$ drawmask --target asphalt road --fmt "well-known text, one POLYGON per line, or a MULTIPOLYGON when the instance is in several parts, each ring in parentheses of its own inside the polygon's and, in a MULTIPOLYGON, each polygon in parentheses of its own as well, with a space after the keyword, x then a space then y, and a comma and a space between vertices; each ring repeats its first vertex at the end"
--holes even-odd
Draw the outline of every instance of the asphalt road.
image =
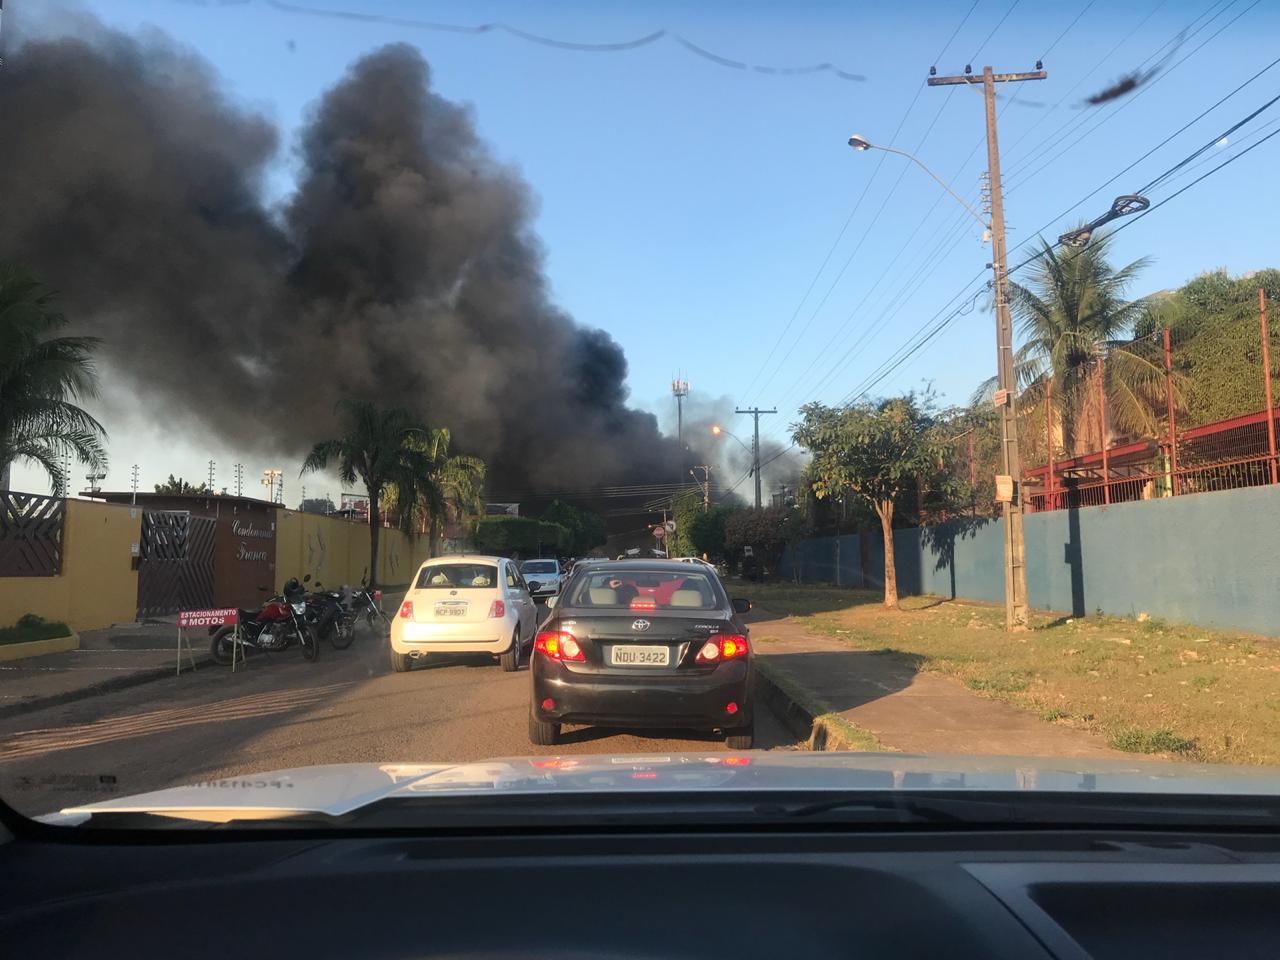
MULTIPOLYGON (((306 663, 295 649, 271 657, 255 656, 233 675, 226 667, 204 667, 192 673, 0 720, 0 797, 28 816, 47 813, 72 804, 143 792, 184 783, 325 763, 459 761, 524 756, 726 749, 721 738, 684 731, 624 731, 567 726, 561 745, 535 748, 527 739, 528 669, 506 674, 487 656, 441 656, 405 674, 391 673, 385 643, 362 629, 353 645, 343 652, 324 645, 317 663, 306 663)), ((758 711, 757 744, 761 749, 794 748, 795 740, 771 713, 758 711)))

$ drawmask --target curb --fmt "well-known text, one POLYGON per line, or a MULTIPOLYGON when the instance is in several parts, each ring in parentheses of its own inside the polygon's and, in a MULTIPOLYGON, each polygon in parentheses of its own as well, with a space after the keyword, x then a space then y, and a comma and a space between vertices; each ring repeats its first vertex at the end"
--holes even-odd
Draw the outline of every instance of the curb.
POLYGON ((805 741, 803 749, 818 751, 866 752, 870 750, 886 750, 870 732, 860 730, 830 709, 826 704, 804 691, 784 674, 767 664, 767 657, 761 656, 754 660, 757 693, 793 734, 805 741), (858 739, 850 735, 850 731, 862 736, 858 739))
POLYGON ((79 635, 73 631, 66 636, 0 645, 0 661, 16 660, 79 649, 81 641, 79 635))
MULTIPOLYGON (((176 678, 176 666, 166 666, 136 672, 125 676, 115 677, 83 687, 20 702, 0 706, 0 718, 6 718, 101 695, 167 678, 176 678)), ((195 665, 197 669, 216 664, 211 655, 195 658, 195 665)), ((191 670, 189 663, 184 663, 184 670, 191 670)))

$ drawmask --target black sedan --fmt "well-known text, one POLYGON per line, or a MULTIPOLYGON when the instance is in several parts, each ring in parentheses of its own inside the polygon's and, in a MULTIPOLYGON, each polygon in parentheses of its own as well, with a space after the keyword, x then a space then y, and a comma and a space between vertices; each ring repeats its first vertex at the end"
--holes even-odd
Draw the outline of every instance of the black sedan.
POLYGON ((556 744, 563 723, 626 727, 677 728, 723 731, 730 749, 748 749, 753 743, 752 663, 747 629, 738 616, 751 608, 748 600, 731 600, 713 569, 676 561, 639 560, 581 563, 565 585, 552 612, 536 636, 531 664, 532 697, 528 736, 535 745, 556 744))

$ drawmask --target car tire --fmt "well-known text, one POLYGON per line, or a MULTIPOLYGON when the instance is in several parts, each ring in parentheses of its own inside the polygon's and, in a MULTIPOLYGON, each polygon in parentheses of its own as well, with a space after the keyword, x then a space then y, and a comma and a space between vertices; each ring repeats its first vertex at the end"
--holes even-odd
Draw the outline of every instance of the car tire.
POLYGON ((390 661, 391 667, 394 672, 408 672, 411 668, 411 660, 408 654, 400 654, 392 647, 390 650, 390 661))
POLYGON ((752 749, 754 745, 754 723, 749 726, 727 731, 726 740, 726 746, 732 750, 745 750, 752 749))
POLYGON ((528 733, 530 742, 535 745, 544 746, 556 745, 560 740, 561 727, 560 723, 554 723, 541 721, 530 712, 528 723, 528 733))
POLYGON ((517 626, 516 632, 513 635, 511 645, 509 650, 500 655, 499 660, 501 667, 504 672, 513 672, 518 671, 521 659, 521 645, 519 637, 519 630, 517 626))

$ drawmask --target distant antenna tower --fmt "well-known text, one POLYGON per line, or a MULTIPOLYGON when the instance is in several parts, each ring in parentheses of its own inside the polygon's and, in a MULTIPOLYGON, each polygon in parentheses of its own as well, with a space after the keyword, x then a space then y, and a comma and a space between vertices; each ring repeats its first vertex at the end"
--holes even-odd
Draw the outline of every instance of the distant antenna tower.
POLYGON ((243 463, 237 463, 234 465, 235 487, 235 493, 237 497, 243 496, 243 463))
POLYGON ((215 488, 215 468, 216 464, 215 460, 211 459, 208 462, 208 474, 207 487, 210 493, 214 492, 215 488))
POLYGON ((57 493, 58 498, 67 498, 69 494, 69 487, 72 462, 71 450, 64 446, 60 454, 60 464, 62 476, 57 493))
POLYGON ((682 400, 688 396, 690 387, 688 381, 677 378, 672 380, 672 392, 677 404, 677 426, 678 442, 681 450, 683 450, 682 427, 682 400))
POLYGON ((139 466, 135 463, 131 469, 131 484, 132 490, 131 505, 136 505, 136 498, 139 482, 139 466))

